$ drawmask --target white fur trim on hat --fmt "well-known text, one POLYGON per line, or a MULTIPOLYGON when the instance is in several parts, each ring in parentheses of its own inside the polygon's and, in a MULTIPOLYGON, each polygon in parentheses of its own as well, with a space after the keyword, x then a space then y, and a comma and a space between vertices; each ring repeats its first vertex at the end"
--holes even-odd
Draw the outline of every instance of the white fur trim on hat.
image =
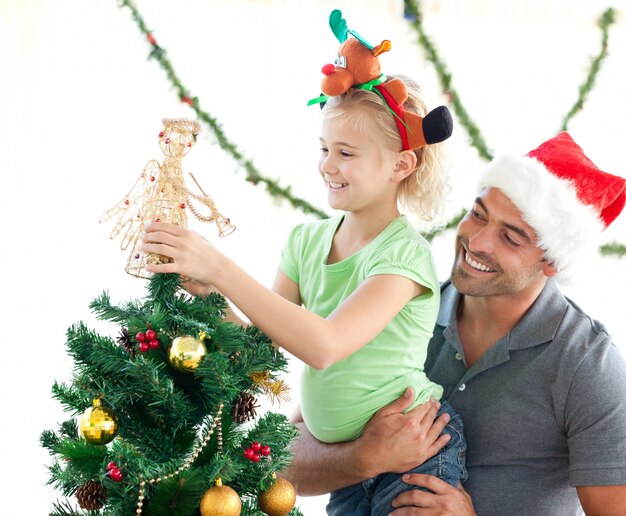
POLYGON ((562 279, 568 279, 578 258, 597 245, 600 236, 604 227, 595 209, 580 202, 577 196, 575 188, 571 182, 561 179, 549 172, 542 162, 530 157, 506 156, 496 158, 487 166, 479 182, 480 189, 495 187, 502 191, 519 209, 524 219, 536 232, 539 246, 544 250, 546 259, 553 263, 562 279))

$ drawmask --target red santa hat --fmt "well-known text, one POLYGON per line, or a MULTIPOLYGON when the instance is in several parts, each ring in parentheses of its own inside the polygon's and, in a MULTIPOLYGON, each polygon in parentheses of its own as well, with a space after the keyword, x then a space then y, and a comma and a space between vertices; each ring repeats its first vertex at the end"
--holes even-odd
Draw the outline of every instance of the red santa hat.
POLYGON ((483 173, 480 182, 480 188, 496 187, 506 194, 518 208, 527 223, 536 231, 539 246, 545 250, 545 257, 556 266, 561 278, 569 276, 579 254, 591 245, 596 245, 601 232, 620 214, 626 202, 626 179, 601 170, 588 158, 567 132, 562 132, 522 157, 514 156, 500 156, 493 160, 483 173))

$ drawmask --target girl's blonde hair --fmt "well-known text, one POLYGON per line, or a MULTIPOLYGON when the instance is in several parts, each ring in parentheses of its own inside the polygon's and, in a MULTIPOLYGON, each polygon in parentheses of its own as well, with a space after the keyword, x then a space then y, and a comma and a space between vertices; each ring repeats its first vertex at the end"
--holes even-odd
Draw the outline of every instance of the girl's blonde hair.
MULTIPOLYGON (((416 215, 426 222, 437 223, 442 216, 445 206, 445 198, 449 191, 448 174, 445 149, 443 143, 424 146, 413 151, 417 158, 417 165, 413 172, 401 182, 398 192, 398 200, 405 210, 416 215)), ((330 97, 323 109, 323 116, 336 116, 350 111, 351 121, 356 129, 372 136, 378 141, 382 148, 397 152, 402 150, 402 142, 394 116, 380 96, 373 92, 356 88, 352 88, 340 96, 330 97), (349 108, 358 104, 366 109, 355 112, 349 108)), ((389 80, 398 77, 407 85, 408 98, 402 107, 423 117, 428 113, 420 88, 416 83, 405 76, 387 76, 389 80)))

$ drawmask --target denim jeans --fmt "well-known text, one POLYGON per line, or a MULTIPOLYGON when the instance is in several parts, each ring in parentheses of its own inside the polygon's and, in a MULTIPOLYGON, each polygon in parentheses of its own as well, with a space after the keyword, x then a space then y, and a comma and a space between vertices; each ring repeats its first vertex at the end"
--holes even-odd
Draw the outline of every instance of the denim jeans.
MULTIPOLYGON (((407 485, 401 479, 402 474, 390 473, 385 473, 360 483, 332 492, 326 509, 329 516, 372 516, 387 515, 395 509, 390 504, 396 496, 405 491, 424 488, 407 485)), ((451 418, 443 432, 450 435, 451 439, 439 453, 421 465, 407 472, 433 475, 456 487, 459 482, 464 482, 467 477, 465 462, 466 445, 461 417, 455 412, 447 401, 442 400, 439 415, 447 411, 451 418)))

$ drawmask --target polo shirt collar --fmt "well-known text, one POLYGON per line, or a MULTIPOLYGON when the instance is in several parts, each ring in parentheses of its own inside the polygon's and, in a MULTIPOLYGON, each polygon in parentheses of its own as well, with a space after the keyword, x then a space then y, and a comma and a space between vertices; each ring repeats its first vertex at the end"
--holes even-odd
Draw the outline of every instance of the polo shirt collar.
MULTIPOLYGON (((564 315, 567 309, 568 303, 566 299, 560 291, 554 279, 548 279, 544 288, 538 297, 522 319, 507 336, 499 341, 508 341, 508 349, 526 349, 553 340, 564 315)), ((459 347, 456 317, 458 304, 461 296, 448 279, 442 286, 440 309, 437 320, 438 325, 444 327, 444 334, 455 347, 459 347)))

